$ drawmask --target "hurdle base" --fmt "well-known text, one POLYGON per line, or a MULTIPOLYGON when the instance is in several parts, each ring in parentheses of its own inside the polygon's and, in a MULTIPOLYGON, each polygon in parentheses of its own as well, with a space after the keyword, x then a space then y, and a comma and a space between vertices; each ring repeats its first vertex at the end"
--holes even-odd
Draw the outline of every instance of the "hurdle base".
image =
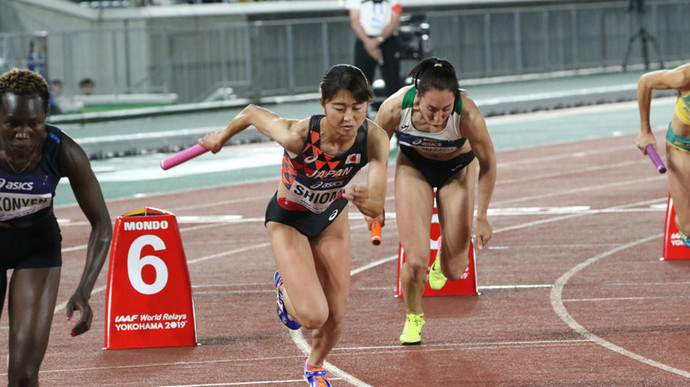
MULTIPOLYGON (((431 289, 427 282, 422 296, 446 296, 469 295, 475 296, 480 294, 478 290, 477 282, 475 252, 473 243, 471 242, 469 247, 468 256, 469 260, 468 265, 460 279, 456 281, 448 281, 443 288, 437 290, 431 289)), ((402 267, 405 262, 405 253, 401 243, 399 246, 398 273, 397 282, 396 297, 403 297, 401 278, 401 271, 402 267)), ((436 257, 437 249, 432 248, 430 251, 430 257, 428 267, 432 265, 436 257)))
POLYGON ((663 243, 663 252, 661 260, 665 261, 672 260, 685 260, 690 259, 690 249, 684 243, 680 237, 679 231, 675 222, 676 213, 674 208, 673 201, 669 193, 667 204, 667 207, 663 243))

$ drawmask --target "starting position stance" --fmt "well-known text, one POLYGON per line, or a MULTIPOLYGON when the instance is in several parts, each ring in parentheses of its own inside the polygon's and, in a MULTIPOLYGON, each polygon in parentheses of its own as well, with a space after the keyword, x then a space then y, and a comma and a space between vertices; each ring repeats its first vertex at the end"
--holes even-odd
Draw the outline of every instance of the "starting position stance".
POLYGON ((0 200, 3 204, 0 209, 0 309, 8 288, 7 271, 13 269, 8 291, 9 335, 8 385, 13 386, 37 386, 40 366, 48 346, 50 329, 56 303, 61 270, 61 234, 53 209, 53 199, 58 183, 62 177, 67 177, 76 198, 91 227, 87 248, 85 266, 79 285, 67 304, 66 310, 68 319, 77 308, 82 315, 71 332, 73 336, 82 334, 90 329, 93 313, 88 302, 95 282, 106 258, 112 237, 112 224, 99 184, 81 147, 58 128, 46 124, 50 98, 46 81, 37 73, 27 70, 12 70, 0 76, 0 200))
POLYGON ((402 344, 421 344, 421 329, 425 322, 422 306, 422 296, 427 280, 430 226, 433 213, 435 187, 442 241, 439 247, 439 253, 429 272, 428 280, 431 289, 443 288, 447 279, 458 280, 468 266, 468 254, 474 226, 475 241, 481 249, 492 237, 492 230, 487 220, 487 211, 496 180, 496 163, 494 149, 483 117, 473 101, 461 93, 454 68, 448 61, 429 57, 419 63, 409 72, 415 84, 402 88, 382 104, 375 121, 391 136, 398 131, 400 148, 396 162, 395 185, 395 205, 399 237, 406 254, 406 261, 401 271, 401 284, 407 309, 405 325, 400 340, 402 344), (475 219, 475 183, 478 179, 478 208, 475 219))
POLYGON ((366 216, 382 220, 386 188, 386 170, 389 151, 389 139, 383 130, 366 118, 369 100, 373 97, 373 91, 361 71, 353 65, 335 65, 325 74, 321 83, 321 102, 325 115, 316 115, 300 120, 286 119, 257 106, 250 105, 231 121, 224 131, 209 133, 198 143, 215 153, 234 135, 252 125, 284 148, 281 182, 276 193, 268 204, 265 221, 278 269, 273 276, 277 291, 277 314, 289 329, 298 329, 302 326, 312 330, 312 348, 304 368, 304 376, 312 387, 330 385, 322 367, 327 355, 341 337, 350 282, 351 248, 347 203, 351 202, 366 216), (368 163, 368 186, 346 186, 359 170, 368 163))

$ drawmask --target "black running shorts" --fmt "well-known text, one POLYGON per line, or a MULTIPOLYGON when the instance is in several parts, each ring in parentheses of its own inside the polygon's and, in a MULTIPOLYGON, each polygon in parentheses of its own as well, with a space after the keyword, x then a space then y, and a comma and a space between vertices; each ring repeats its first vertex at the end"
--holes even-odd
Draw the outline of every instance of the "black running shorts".
POLYGON ((277 192, 269 202, 266 209, 265 224, 270 221, 287 225, 292 227, 310 239, 317 237, 324 230, 337 218, 348 203, 347 199, 341 197, 331 204, 324 212, 317 214, 310 211, 289 211, 280 206, 277 200, 277 192))
POLYGON ((420 171, 428 183, 433 187, 440 188, 451 178, 457 173, 472 162, 475 157, 472 151, 459 155, 449 160, 434 160, 423 157, 417 151, 410 147, 406 146, 400 146, 400 150, 410 161, 416 169, 420 171))
POLYGON ((62 239, 55 215, 51 214, 38 223, 29 227, 6 228, 0 227, 0 270, 50 267, 61 266, 61 243, 62 239))

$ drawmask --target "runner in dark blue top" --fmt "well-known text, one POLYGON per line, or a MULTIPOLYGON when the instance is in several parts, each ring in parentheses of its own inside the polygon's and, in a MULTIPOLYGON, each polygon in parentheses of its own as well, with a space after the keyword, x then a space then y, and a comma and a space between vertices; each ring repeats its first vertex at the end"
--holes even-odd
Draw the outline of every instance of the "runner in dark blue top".
POLYGON ((61 235, 53 210, 53 199, 58 182, 63 177, 67 177, 80 207, 91 225, 91 231, 87 247, 85 267, 79 285, 67 304, 66 310, 68 319, 76 309, 81 312, 79 320, 71 331, 73 337, 90 330, 93 313, 88 302, 95 282, 106 258, 112 236, 111 220, 99 185, 82 148, 57 128, 46 124, 49 96, 47 83, 39 74, 28 70, 12 70, 0 75, 0 247, 0 303, 8 295, 10 345, 8 367, 8 385, 38 385, 39 368, 47 348, 51 324, 56 302, 61 270, 61 235), (13 269, 8 293, 7 269, 13 269))

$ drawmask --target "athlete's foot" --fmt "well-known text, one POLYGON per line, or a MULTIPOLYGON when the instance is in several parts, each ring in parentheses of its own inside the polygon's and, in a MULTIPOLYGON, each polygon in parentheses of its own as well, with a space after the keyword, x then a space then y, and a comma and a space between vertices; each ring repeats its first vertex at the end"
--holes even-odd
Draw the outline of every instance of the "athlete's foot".
POLYGON ((447 279, 442 271, 441 264, 440 254, 441 250, 441 239, 439 236, 438 243, 438 248, 434 263, 430 266, 428 277, 428 281, 430 288, 434 290, 438 290, 442 289, 447 281, 447 279))
POLYGON ((406 345, 414 345, 421 344, 421 333, 422 327, 425 323, 423 312, 422 314, 407 314, 402 334, 399 337, 401 344, 406 345))

